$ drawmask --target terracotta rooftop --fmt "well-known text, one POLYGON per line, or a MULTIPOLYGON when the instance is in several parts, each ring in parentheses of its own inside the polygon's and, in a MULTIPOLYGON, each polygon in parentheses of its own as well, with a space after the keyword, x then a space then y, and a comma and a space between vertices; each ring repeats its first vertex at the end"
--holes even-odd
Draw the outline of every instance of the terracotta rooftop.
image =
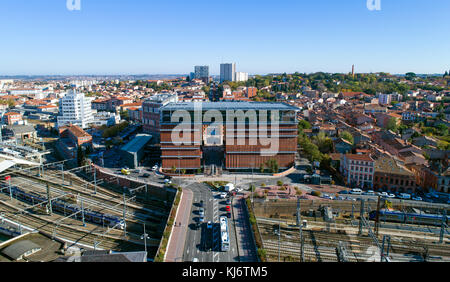
POLYGON ((361 161, 367 161, 371 162, 375 161, 371 158, 371 156, 367 154, 347 154, 345 155, 347 159, 361 161))

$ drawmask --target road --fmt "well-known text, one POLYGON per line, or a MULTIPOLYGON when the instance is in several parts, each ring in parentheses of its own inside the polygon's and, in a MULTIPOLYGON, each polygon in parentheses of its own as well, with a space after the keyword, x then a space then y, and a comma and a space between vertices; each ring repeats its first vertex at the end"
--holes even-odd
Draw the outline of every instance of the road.
POLYGON ((230 250, 227 252, 220 252, 220 234, 219 217, 226 214, 226 200, 218 198, 220 193, 212 191, 210 187, 203 183, 192 183, 187 187, 193 191, 193 205, 191 211, 186 239, 183 261, 193 261, 195 257, 201 262, 239 262, 239 257, 232 217, 228 223, 230 242, 230 250), (198 226, 200 201, 203 200, 205 212, 205 222, 198 226), (212 230, 208 230, 206 224, 209 221, 215 223, 212 230))

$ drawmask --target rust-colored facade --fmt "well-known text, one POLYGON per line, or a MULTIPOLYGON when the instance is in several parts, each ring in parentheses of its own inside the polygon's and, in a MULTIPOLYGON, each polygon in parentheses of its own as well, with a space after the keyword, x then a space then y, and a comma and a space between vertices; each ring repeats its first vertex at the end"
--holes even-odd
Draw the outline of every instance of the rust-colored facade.
POLYGON ((208 161, 213 160, 225 169, 232 171, 258 169, 263 164, 267 169, 266 165, 269 160, 276 160, 279 169, 286 169, 294 165, 297 146, 297 122, 296 118, 297 108, 281 103, 229 102, 201 103, 201 121, 194 120, 195 113, 194 103, 172 103, 161 108, 161 132, 162 169, 167 172, 174 169, 197 170, 208 165, 208 161), (188 112, 192 120, 180 127, 180 122, 172 122, 172 116, 178 111, 188 112), (217 123, 212 123, 206 117, 209 111, 214 111, 222 120, 211 119, 217 123), (270 113, 278 115, 279 120, 273 122, 267 122, 267 129, 261 128, 261 124, 266 124, 266 120, 270 120, 270 113), (240 115, 231 122, 227 119, 229 112, 243 114, 244 118, 240 115), (253 112, 257 118, 254 120, 249 117, 253 112), (204 153, 213 151, 207 157, 204 153), (213 148, 221 148, 215 152, 213 148))

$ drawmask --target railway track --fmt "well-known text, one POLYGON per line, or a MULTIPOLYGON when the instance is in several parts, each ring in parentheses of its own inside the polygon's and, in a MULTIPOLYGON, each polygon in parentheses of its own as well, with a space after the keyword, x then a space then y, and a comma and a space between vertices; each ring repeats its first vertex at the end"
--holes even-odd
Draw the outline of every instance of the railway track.
MULTIPOLYGON (((82 231, 68 225, 63 224, 59 225, 55 233, 55 226, 53 221, 49 219, 45 219, 39 216, 28 214, 21 214, 17 212, 17 208, 14 208, 4 202, 0 201, 3 213, 3 217, 13 221, 19 222, 23 225, 32 228, 32 229, 41 231, 67 241, 68 240, 88 246, 93 246, 94 242, 100 242, 97 248, 116 250, 130 249, 136 249, 137 245, 134 243, 126 241, 123 237, 113 230, 113 232, 117 234, 116 236, 102 234, 104 230, 101 226, 96 226, 92 231, 82 231)), ((147 243, 150 245, 154 243, 147 243)))
MULTIPOLYGON (((322 252, 327 261, 331 260, 333 256, 331 250, 336 250, 340 241, 344 242, 347 248, 347 261, 370 261, 377 258, 374 252, 380 252, 371 238, 363 236, 349 235, 341 233, 332 233, 324 231, 314 230, 303 230, 305 261, 317 261, 322 259, 322 252), (311 256, 311 252, 307 253, 308 248, 314 250, 316 257, 311 256)), ((436 245, 432 243, 415 240, 392 238, 389 253, 393 255, 397 261, 420 261, 420 254, 424 253, 424 247, 428 248, 430 256, 435 258, 436 261, 450 261, 450 248, 440 245, 436 245), (415 254, 415 258, 409 255, 415 254)), ((300 236, 298 228, 281 227, 281 246, 282 254, 299 259, 300 253, 300 236)), ((276 224, 264 222, 258 222, 263 241, 264 247, 268 249, 268 254, 278 256, 278 236, 273 232, 279 228, 276 224), (274 254, 274 243, 277 251, 274 254)))
MULTIPOLYGON (((123 205, 123 195, 108 190, 100 187, 97 184, 97 194, 93 194, 94 192, 94 185, 90 183, 80 179, 74 178, 74 176, 69 176, 73 178, 72 185, 73 187, 66 185, 62 186, 60 181, 53 181, 49 179, 49 171, 45 175, 45 179, 38 177, 34 175, 27 174, 22 171, 17 170, 13 170, 13 174, 20 175, 26 178, 30 178, 42 183, 48 183, 61 189, 67 192, 74 192, 72 193, 88 196, 94 198, 98 200, 105 200, 105 198, 101 197, 103 193, 105 197, 110 197, 106 200, 118 204, 123 205), (83 186, 89 187, 88 186, 92 186, 92 189, 88 189, 83 186), (73 185, 75 183, 79 184, 79 186, 73 185)), ((167 209, 157 206, 150 209, 145 207, 145 206, 127 202, 127 208, 135 208, 133 209, 144 211, 150 214, 158 216, 167 216, 167 209)), ((59 179, 59 178, 52 176, 50 178, 59 179)), ((66 172, 65 178, 66 180, 68 176, 66 172)))
MULTIPOLYGON (((59 194, 66 193, 70 193, 73 195, 80 195, 89 196, 89 198, 83 198, 83 201, 89 202, 93 203, 93 202, 97 201, 97 205, 99 205, 109 209, 118 215, 123 215, 123 198, 117 194, 108 198, 102 197, 102 194, 92 194, 93 191, 81 191, 75 187, 74 188, 67 186, 62 187, 58 184, 38 178, 37 181, 32 183, 32 187, 38 187, 42 190, 46 192, 46 186, 42 182, 46 183, 50 182, 52 184, 50 190, 59 194), (111 207, 111 203, 115 203, 115 207, 111 207), (92 198, 96 200, 88 199, 92 198)), ((150 210, 142 206, 127 202, 126 206, 127 210, 127 214, 131 217, 134 217, 140 220, 145 221, 150 225, 153 224, 160 224, 161 221, 164 221, 167 216, 167 213, 165 214, 156 211, 150 210)), ((22 180, 26 182, 30 182, 27 178, 22 176, 22 180)), ((22 185, 16 185, 20 187, 22 185)), ((18 180, 21 180, 19 177, 18 180)))
MULTIPOLYGON (((72 194, 70 195, 76 196, 78 203, 82 200, 86 207, 99 212, 104 212, 115 215, 119 216, 123 216, 123 209, 117 204, 113 207, 106 199, 98 200, 93 200, 89 198, 78 196, 72 194)), ((154 216, 141 213, 136 209, 131 207, 131 209, 127 203, 127 208, 126 215, 128 216, 127 221, 140 224, 144 223, 144 222, 150 226, 156 226, 160 225, 161 218, 155 218, 154 216)), ((46 194, 47 190, 46 186, 40 183, 33 183, 31 187, 33 188, 33 192, 38 193, 44 197, 48 196, 46 194)), ((66 195, 68 192, 63 191, 62 189, 50 187, 50 191, 52 192, 53 197, 56 196, 66 195)), ((24 186, 19 184, 15 183, 15 179, 12 179, 12 184, 18 186, 24 186)), ((29 190, 29 187, 25 188, 29 190)))

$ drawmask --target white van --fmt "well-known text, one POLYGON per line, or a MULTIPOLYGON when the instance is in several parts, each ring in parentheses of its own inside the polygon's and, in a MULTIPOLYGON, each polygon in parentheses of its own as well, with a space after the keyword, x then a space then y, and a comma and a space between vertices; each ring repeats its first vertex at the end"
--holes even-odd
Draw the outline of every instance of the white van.
POLYGON ((349 192, 351 193, 349 194, 360 195, 364 192, 360 189, 357 188, 353 189, 349 192))

